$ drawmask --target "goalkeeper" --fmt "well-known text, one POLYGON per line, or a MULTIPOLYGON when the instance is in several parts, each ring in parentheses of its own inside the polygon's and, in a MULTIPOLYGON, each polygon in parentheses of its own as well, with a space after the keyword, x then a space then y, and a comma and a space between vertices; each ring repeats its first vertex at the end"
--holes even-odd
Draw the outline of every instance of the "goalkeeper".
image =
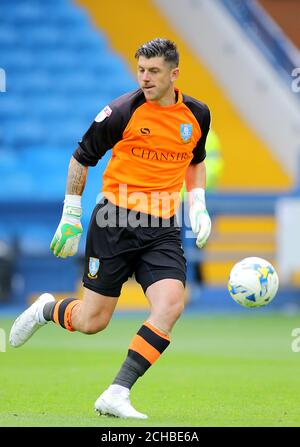
POLYGON ((174 84, 179 74, 179 55, 175 44, 167 39, 157 38, 140 46, 135 55, 137 62, 137 77, 140 88, 113 101, 99 113, 74 152, 69 165, 66 192, 62 217, 51 244, 51 249, 56 257, 66 258, 76 254, 82 232, 81 219, 81 197, 84 190, 88 168, 95 165, 108 150, 112 148, 112 155, 103 175, 103 197, 96 206, 91 217, 87 235, 83 281, 84 295, 82 300, 70 298, 57 301, 50 293, 44 293, 14 321, 10 334, 10 344, 15 347, 21 346, 41 327, 51 321, 69 331, 79 331, 86 334, 94 334, 106 328, 113 314, 123 283, 134 274, 137 281, 142 287, 149 302, 150 313, 131 341, 125 360, 111 385, 97 399, 94 406, 97 413, 126 418, 146 419, 146 415, 133 408, 130 401, 130 390, 135 383, 154 363, 169 345, 171 332, 184 307, 184 292, 186 277, 186 264, 175 214, 180 204, 180 191, 184 181, 189 194, 191 227, 196 234, 196 243, 199 248, 203 247, 210 233, 211 223, 205 204, 205 144, 210 125, 210 112, 205 104, 180 92, 174 84))

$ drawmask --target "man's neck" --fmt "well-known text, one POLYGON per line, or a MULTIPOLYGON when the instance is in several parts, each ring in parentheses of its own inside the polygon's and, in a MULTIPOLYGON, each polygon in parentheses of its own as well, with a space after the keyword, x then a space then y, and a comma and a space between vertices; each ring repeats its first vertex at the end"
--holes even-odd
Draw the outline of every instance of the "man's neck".
POLYGON ((176 104, 176 103, 178 99, 178 93, 173 87, 168 94, 167 94, 159 100, 157 101, 152 102, 162 107, 170 106, 176 104))

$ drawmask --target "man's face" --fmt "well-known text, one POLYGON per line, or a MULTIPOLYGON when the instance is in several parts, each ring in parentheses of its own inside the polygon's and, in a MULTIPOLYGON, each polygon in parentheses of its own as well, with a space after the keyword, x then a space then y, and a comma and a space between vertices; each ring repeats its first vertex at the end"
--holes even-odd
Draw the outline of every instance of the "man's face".
POLYGON ((167 95, 173 92, 173 82, 177 79, 179 72, 178 67, 174 68, 170 63, 165 61, 163 57, 146 58, 142 56, 138 60, 138 72, 137 76, 138 82, 144 94, 147 101, 151 101, 158 102, 167 95))

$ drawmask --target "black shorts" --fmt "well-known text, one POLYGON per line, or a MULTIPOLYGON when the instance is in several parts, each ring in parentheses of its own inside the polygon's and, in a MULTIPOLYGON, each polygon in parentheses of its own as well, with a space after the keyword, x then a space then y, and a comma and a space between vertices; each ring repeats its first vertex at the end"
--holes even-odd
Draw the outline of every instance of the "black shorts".
POLYGON ((181 243, 180 230, 177 226, 175 216, 167 220, 117 207, 104 198, 96 206, 91 217, 87 236, 85 258, 85 269, 83 279, 83 283, 85 287, 103 295, 116 297, 120 296, 122 286, 132 274, 145 292, 150 285, 159 280, 168 278, 180 280, 185 287, 186 275, 186 261, 181 243))

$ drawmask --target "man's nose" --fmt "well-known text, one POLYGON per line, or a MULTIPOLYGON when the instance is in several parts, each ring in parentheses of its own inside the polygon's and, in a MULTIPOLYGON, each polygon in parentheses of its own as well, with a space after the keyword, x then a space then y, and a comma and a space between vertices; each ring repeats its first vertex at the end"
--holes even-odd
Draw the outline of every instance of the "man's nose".
POLYGON ((149 73, 150 72, 144 71, 142 76, 142 80, 144 81, 148 81, 150 80, 149 73))

